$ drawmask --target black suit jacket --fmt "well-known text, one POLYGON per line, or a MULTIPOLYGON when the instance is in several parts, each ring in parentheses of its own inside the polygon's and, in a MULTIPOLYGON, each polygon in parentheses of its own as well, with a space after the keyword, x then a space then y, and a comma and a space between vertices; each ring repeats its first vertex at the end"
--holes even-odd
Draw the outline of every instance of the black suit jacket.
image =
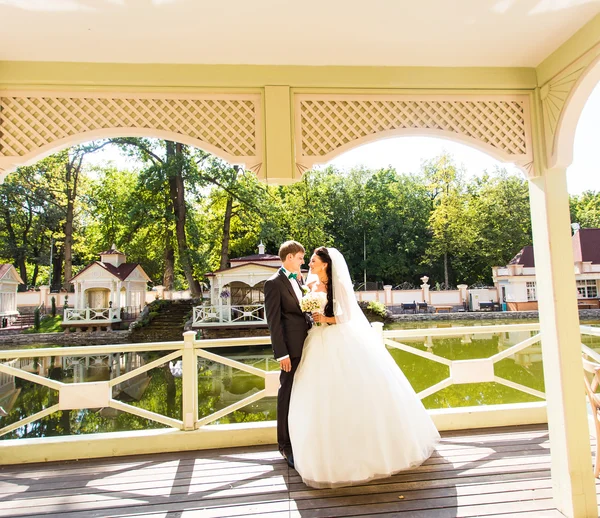
POLYGON ((290 281, 280 268, 277 273, 267 280, 264 287, 265 299, 265 309, 267 321, 271 337, 275 359, 289 355, 292 359, 301 357, 304 342, 311 324, 310 316, 302 311, 290 281))

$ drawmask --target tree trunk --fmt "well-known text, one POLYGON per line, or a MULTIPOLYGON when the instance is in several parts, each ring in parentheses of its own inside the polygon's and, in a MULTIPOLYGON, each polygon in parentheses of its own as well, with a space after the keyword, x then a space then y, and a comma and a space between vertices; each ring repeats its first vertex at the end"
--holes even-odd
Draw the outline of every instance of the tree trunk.
POLYGON ((182 145, 178 143, 176 144, 170 141, 166 141, 167 149, 167 159, 169 190, 174 215, 176 224, 176 237, 180 262, 190 290, 193 297, 198 297, 200 294, 199 285, 195 280, 193 274, 193 268, 191 263, 189 247, 188 247, 185 227, 186 221, 185 189, 182 172, 183 162, 184 158, 182 145))
POLYGON ((66 291, 70 291, 71 286, 70 281, 72 277, 72 255, 73 233, 74 205, 73 199, 67 199, 66 219, 64 227, 65 240, 64 241, 64 281, 63 286, 66 291))
POLYGON ((36 261, 34 265, 34 268, 31 280, 31 285, 34 286, 35 286, 37 282, 37 278, 39 273, 39 262, 36 261))
POLYGON ((449 289, 449 283, 448 264, 448 255, 446 251, 444 254, 444 270, 445 286, 445 290, 449 289))
POLYGON ((51 291, 59 291, 62 285, 63 261, 63 252, 62 247, 55 247, 55 252, 53 256, 52 265, 52 280, 51 291))
POLYGON ((19 271, 19 273, 24 283, 18 285, 18 291, 24 291, 27 289, 28 281, 25 253, 27 242, 24 238, 23 246, 19 246, 14 228, 12 222, 11 212, 8 208, 8 203, 3 209, 8 236, 8 244, 13 256, 14 261, 19 271))
POLYGON ((220 269, 226 269, 229 258, 229 253, 230 231, 231 221, 233 202, 233 197, 230 195, 228 195, 227 200, 223 226, 223 233, 220 264, 220 269))
POLYGON ((173 235, 172 231, 169 227, 165 233, 164 265, 163 284, 166 290, 172 291, 174 286, 175 257, 173 245, 173 235))

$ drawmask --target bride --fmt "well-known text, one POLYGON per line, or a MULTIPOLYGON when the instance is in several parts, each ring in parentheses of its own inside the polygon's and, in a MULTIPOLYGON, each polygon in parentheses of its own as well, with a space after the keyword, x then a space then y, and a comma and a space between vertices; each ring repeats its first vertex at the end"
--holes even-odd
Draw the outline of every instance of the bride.
POLYGON ((371 327, 356 301, 347 265, 341 253, 334 248, 317 248, 310 260, 311 273, 319 279, 310 285, 312 291, 327 293, 327 303, 322 313, 313 314, 316 325, 311 328, 305 342, 301 360, 293 384, 288 421, 291 441, 293 446, 295 467, 306 485, 318 488, 329 488, 356 484, 376 478, 386 477, 405 469, 419 465, 431 455, 439 438, 439 433, 405 376, 381 343, 381 339, 371 327))

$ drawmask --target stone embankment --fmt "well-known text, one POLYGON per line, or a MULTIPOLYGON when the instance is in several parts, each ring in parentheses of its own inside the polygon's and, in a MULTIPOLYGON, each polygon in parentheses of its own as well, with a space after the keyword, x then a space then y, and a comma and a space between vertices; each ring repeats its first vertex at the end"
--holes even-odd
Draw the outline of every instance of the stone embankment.
POLYGON ((131 342, 129 331, 110 331, 108 332, 78 333, 44 333, 0 335, 0 349, 14 349, 21 348, 33 345, 45 344, 52 345, 59 344, 65 346, 109 345, 112 344, 123 344, 131 342))
MULTIPOLYGON (((470 320, 501 320, 524 319, 539 319, 539 315, 538 311, 514 311, 498 312, 481 311, 477 312, 425 313, 410 314, 394 314, 387 320, 393 322, 426 321, 447 321, 470 320)), ((587 309, 579 311, 580 321, 591 320, 600 320, 600 309, 587 309)))

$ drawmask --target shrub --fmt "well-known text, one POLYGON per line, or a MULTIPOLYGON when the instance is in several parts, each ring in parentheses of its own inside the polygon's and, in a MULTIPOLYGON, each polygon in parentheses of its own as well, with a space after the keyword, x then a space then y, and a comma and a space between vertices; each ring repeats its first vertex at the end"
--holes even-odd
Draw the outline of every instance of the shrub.
POLYGON ((52 297, 51 298, 51 313, 52 317, 55 317, 57 308, 56 307, 56 300, 54 296, 52 297))
POLYGON ((363 311, 365 315, 370 322, 377 321, 381 322, 386 320, 388 313, 386 306, 382 303, 374 301, 369 302, 363 301, 358 302, 359 306, 363 311))
POLYGON ((382 303, 377 301, 372 301, 367 304, 367 309, 371 311, 375 314, 383 318, 386 318, 387 314, 387 310, 386 305, 382 303))
POLYGON ((38 307, 36 307, 34 311, 34 329, 37 331, 39 331, 41 323, 40 312, 40 311, 38 307))

